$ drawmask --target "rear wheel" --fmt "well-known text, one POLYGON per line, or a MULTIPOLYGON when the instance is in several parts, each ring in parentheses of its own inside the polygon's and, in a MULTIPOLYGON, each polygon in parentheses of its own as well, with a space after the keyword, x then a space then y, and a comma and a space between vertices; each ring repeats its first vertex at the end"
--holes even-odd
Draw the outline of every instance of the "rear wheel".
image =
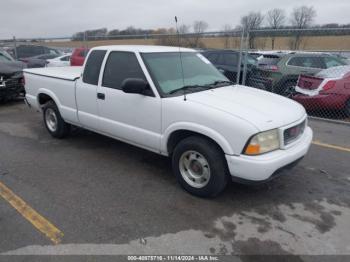
POLYGON ((66 136, 69 133, 70 129, 70 125, 65 122, 62 118, 58 109, 56 105, 53 101, 48 101, 45 105, 43 109, 43 117, 45 125, 48 131, 53 137, 58 138, 62 138, 66 136))
POLYGON ((203 137, 196 136, 192 136, 181 141, 176 147, 173 153, 172 162, 173 170, 181 186, 187 191, 194 195, 202 197, 214 197, 223 191, 227 184, 228 180, 227 164, 222 151, 215 143, 203 137))

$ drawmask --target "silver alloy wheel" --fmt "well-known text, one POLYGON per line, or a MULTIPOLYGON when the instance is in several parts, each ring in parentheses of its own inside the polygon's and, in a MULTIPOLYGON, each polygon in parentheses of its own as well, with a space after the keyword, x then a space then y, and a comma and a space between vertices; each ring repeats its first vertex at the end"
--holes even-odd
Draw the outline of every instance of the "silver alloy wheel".
POLYGON ((183 153, 180 158, 179 163, 179 169, 182 176, 185 181, 191 186, 197 188, 202 188, 207 185, 210 179, 210 167, 208 162, 204 156, 196 151, 191 150, 183 153))
POLYGON ((48 128, 51 132, 55 132, 57 129, 57 125, 58 123, 56 113, 53 109, 49 108, 45 110, 45 121, 48 128))

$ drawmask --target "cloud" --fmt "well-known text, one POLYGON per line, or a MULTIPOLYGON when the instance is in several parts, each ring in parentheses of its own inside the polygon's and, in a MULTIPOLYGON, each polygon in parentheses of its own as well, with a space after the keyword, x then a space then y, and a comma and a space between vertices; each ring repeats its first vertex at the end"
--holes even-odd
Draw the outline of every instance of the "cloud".
POLYGON ((317 11, 318 15, 315 22, 320 24, 333 22, 342 23, 349 23, 348 14, 350 4, 349 0, 338 0, 330 4, 329 0, 281 0, 277 2, 273 0, 247 0, 243 1, 221 0, 179 0, 173 1, 167 0, 101 0, 97 1, 77 0, 2 0, 1 7, 2 13, 0 17, 0 23, 2 27, 0 31, 0 39, 15 37, 55 37, 70 36, 77 31, 105 27, 109 29, 123 29, 130 25, 142 28, 156 28, 173 26, 174 16, 178 15, 181 24, 191 24, 196 20, 204 20, 208 22, 210 30, 221 30, 224 24, 230 24, 234 26, 238 24, 241 16, 251 11, 260 11, 265 12, 275 7, 282 8, 290 13, 295 6, 306 5, 313 5, 317 11))

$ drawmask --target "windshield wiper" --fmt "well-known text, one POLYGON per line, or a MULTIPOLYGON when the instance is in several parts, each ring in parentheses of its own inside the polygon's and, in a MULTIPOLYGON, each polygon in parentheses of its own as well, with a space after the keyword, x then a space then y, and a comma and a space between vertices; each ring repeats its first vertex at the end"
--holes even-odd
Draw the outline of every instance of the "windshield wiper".
POLYGON ((168 94, 172 94, 176 93, 180 91, 185 91, 190 89, 194 89, 199 88, 206 89, 209 87, 202 85, 188 85, 181 87, 181 88, 170 91, 168 94))
POLYGON ((185 91, 191 89, 195 89, 200 88, 204 90, 215 88, 219 86, 233 85, 234 83, 230 81, 226 80, 219 80, 221 81, 216 81, 212 83, 203 85, 188 85, 181 87, 181 88, 170 91, 169 94, 173 94, 178 92, 181 91, 185 91))
POLYGON ((227 80, 218 80, 220 81, 216 81, 208 85, 209 86, 215 86, 213 87, 220 85, 226 86, 227 85, 231 85, 235 84, 231 81, 227 80))

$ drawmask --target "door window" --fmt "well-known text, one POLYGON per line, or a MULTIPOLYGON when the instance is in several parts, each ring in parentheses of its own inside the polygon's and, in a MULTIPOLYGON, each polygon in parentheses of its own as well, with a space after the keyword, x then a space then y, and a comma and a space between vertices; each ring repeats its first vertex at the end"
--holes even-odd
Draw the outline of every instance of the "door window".
POLYGON ((218 54, 217 64, 222 65, 226 64, 225 63, 225 55, 221 53, 222 54, 218 54))
POLYGON ((111 52, 109 56, 104 70, 103 81, 102 86, 115 89, 121 89, 122 84, 125 79, 131 78, 135 78, 142 79, 145 81, 147 81, 137 59, 135 54, 130 52, 111 52))
POLYGON ((94 50, 90 54, 86 63, 83 75, 83 82, 89 84, 93 85, 97 85, 98 83, 99 75, 101 67, 106 51, 104 50, 94 50))
POLYGON ((238 62, 238 58, 237 54, 231 53, 225 53, 224 56, 224 64, 228 66, 237 66, 238 62))
POLYGON ((336 67, 337 66, 341 66, 345 64, 346 63, 342 63, 336 59, 331 57, 326 57, 324 58, 325 62, 326 68, 336 67))
POLYGON ((214 64, 217 64, 218 58, 218 54, 216 53, 208 53, 210 54, 205 55, 207 54, 203 54, 208 58, 208 60, 214 64))
POLYGON ((304 65, 303 63, 304 59, 301 57, 295 57, 291 59, 290 59, 288 63, 288 65, 295 66, 300 66, 300 67, 304 65))
POLYGON ((324 62, 322 58, 323 57, 295 57, 289 60, 288 65, 303 67, 308 68, 325 68, 324 62))
POLYGON ((65 56, 61 58, 60 61, 69 61, 70 60, 70 56, 65 56))

